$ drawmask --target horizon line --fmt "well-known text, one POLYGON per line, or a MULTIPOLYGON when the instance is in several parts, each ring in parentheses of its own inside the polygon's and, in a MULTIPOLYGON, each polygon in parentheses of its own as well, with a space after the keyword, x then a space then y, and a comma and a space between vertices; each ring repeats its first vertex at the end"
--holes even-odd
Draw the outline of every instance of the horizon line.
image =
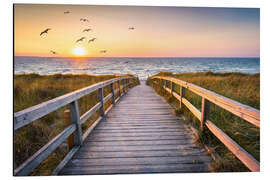
POLYGON ((138 56, 140 57, 134 56, 136 57, 128 56, 106 56, 100 57, 102 56, 90 57, 78 57, 60 56, 39 56, 21 55, 13 55, 13 57, 29 57, 46 58, 72 58, 76 59, 93 58, 260 58, 260 56, 150 56, 152 57, 144 56, 138 56))

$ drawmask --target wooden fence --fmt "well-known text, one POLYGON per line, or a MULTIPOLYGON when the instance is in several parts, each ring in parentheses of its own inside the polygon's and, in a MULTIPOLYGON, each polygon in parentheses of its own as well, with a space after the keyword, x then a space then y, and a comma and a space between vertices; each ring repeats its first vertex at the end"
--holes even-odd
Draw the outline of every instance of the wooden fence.
POLYGON ((66 105, 69 105, 69 110, 65 112, 66 118, 69 119, 70 123, 63 131, 51 140, 33 155, 18 167, 14 171, 14 175, 22 176, 30 173, 44 160, 60 145, 68 138, 70 149, 68 153, 54 171, 53 174, 57 174, 71 158, 79 148, 85 139, 93 129, 99 122, 108 112, 124 93, 127 92, 128 88, 132 83, 131 79, 134 79, 134 77, 120 77, 98 83, 53 99, 37 105, 18 112, 14 114, 14 131, 66 105), (78 105, 78 99, 79 99, 95 91, 98 90, 99 94, 99 102, 89 110, 81 116, 80 115, 78 105), (99 109, 100 109, 101 115, 86 131, 83 135, 82 132, 81 125, 99 109), (103 94, 103 88, 110 85, 111 93, 104 97, 103 94), (112 97, 112 104, 105 112, 104 104, 112 97), (115 92, 114 88, 114 83, 117 83, 118 88, 115 92), (119 97, 115 100, 115 94, 119 92, 119 97), (72 138, 72 142, 70 141, 72 138))
POLYGON ((234 154, 234 155, 252 171, 260 171, 260 163, 240 146, 220 129, 207 119, 210 112, 210 107, 209 109, 210 102, 222 108, 243 119, 247 121, 257 127, 260 127, 260 111, 251 107, 225 97, 190 83, 174 78, 170 77, 158 76, 154 76, 150 78, 158 81, 154 81, 154 83, 159 86, 162 86, 168 93, 172 94, 175 98, 179 100, 180 104, 180 109, 183 103, 200 121, 201 129, 205 126, 234 154), (201 111, 199 110, 193 105, 185 98, 185 89, 187 89, 198 95, 202 97, 201 111), (179 85, 180 89, 180 93, 178 95, 174 90, 174 85, 179 85), (168 82, 171 83, 171 90, 168 86, 168 82))

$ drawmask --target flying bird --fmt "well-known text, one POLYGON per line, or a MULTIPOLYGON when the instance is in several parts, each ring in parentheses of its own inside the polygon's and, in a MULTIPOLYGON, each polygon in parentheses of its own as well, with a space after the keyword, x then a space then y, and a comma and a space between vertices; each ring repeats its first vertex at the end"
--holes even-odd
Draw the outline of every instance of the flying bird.
POLYGON ((64 14, 69 14, 71 12, 69 11, 65 11, 64 14))
POLYGON ((88 32, 92 30, 93 29, 87 28, 89 29, 84 29, 83 32, 88 32))
POLYGON ((89 22, 89 20, 85 18, 80 18, 80 21, 87 22, 89 22))
POLYGON ((108 51, 106 50, 101 50, 100 53, 106 53, 108 51))
POLYGON ((56 54, 58 53, 52 50, 50 51, 52 54, 56 54))
POLYGON ((132 27, 127 28, 130 30, 134 30, 136 28, 132 27))
POLYGON ((93 38, 89 40, 88 43, 92 42, 97 39, 95 38, 93 38))
POLYGON ((47 35, 48 33, 48 31, 52 29, 48 28, 47 29, 41 32, 40 35, 40 36, 46 33, 47 35))
POLYGON ((76 43, 84 40, 85 39, 87 38, 84 37, 82 37, 76 41, 76 43))

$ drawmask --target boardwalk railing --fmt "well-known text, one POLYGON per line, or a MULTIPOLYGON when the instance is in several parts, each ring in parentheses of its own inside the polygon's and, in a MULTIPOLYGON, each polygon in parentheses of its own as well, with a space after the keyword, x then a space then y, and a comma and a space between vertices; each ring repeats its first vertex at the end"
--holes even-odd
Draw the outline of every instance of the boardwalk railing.
POLYGON ((98 83, 92 85, 56 98, 34 106, 18 112, 14 114, 14 131, 64 106, 69 105, 68 117, 71 123, 59 134, 51 140, 33 155, 18 167, 14 171, 14 175, 20 175, 18 176, 28 175, 60 145, 68 138, 72 137, 73 143, 72 147, 69 152, 66 156, 54 171, 53 174, 57 174, 71 158, 79 148, 84 140, 99 122, 108 112, 112 107, 127 90, 132 83, 132 79, 135 77, 120 77, 98 83), (95 91, 98 90, 99 94, 99 102, 88 111, 81 116, 80 115, 78 105, 78 99, 87 95, 95 91), (101 112, 101 116, 88 128, 83 135, 82 132, 81 125, 99 109, 101 112), (111 93, 104 97, 103 96, 103 88, 110 85, 111 89, 111 93), (105 112, 104 107, 104 103, 108 101, 112 97, 112 104, 105 112), (118 89, 115 91, 113 86, 116 82, 118 85, 118 89), (119 92, 119 97, 115 100, 115 94, 119 92))
POLYGON ((227 135, 220 129, 207 119, 210 112, 210 107, 209 109, 210 102, 228 111, 241 118, 258 127, 260 127, 260 111, 249 106, 240 103, 200 87, 190 83, 174 78, 170 77, 158 76, 154 76, 150 78, 155 81, 152 82, 158 86, 162 86, 168 93, 172 94, 175 98, 179 100, 180 104, 180 109, 183 103, 200 121, 201 129, 205 126, 234 154, 234 155, 252 171, 260 171, 260 163, 246 151, 227 135), (201 96, 202 100, 201 111, 199 110, 193 105, 185 98, 185 89, 187 89, 200 96, 201 96), (174 93, 174 86, 179 84, 180 90, 180 94, 174 93), (168 88, 168 82, 171 83, 171 88, 168 88))

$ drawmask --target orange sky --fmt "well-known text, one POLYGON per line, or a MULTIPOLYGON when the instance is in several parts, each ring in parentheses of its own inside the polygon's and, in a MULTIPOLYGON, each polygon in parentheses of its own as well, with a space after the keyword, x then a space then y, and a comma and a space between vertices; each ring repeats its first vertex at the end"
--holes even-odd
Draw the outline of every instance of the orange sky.
POLYGON ((78 45, 84 48, 87 53, 83 56, 92 57, 102 56, 119 57, 250 57, 259 56, 260 33, 259 20, 259 9, 205 8, 155 7, 109 6, 47 5, 16 4, 14 7, 14 48, 16 56, 59 56, 64 57, 76 55, 71 51, 78 45), (48 34, 40 36, 40 32, 47 28, 51 28, 48 34), (76 43, 75 41, 82 37, 86 37, 86 41, 76 43), (90 22, 81 22, 79 18, 87 18, 90 22), (98 39, 88 44, 88 40, 94 37, 98 39), (86 28, 94 29, 89 32, 81 32, 86 28), (127 30, 130 26, 135 26, 135 31, 127 30), (101 54, 100 50, 107 50, 106 54, 101 54), (55 51, 59 54, 53 55, 50 51, 55 51), (62 13, 68 10, 72 13, 66 14, 62 13))

